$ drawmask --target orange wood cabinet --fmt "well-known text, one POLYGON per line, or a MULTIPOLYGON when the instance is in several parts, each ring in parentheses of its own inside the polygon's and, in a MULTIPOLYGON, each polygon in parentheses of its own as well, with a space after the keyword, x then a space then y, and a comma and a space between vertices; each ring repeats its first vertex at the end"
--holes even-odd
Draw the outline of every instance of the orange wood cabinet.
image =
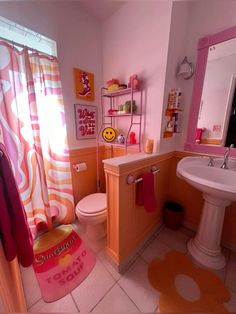
MULTIPOLYGON (((166 200, 171 200, 179 202, 184 208, 185 212, 184 220, 184 224, 189 227, 196 230, 200 220, 203 204, 202 194, 183 180, 177 177, 176 172, 177 163, 182 158, 186 156, 195 155, 194 154, 182 152, 174 152, 160 155, 152 155, 148 158, 128 163, 118 164, 104 161, 104 166, 106 177, 107 191, 108 211, 107 234, 108 232, 107 247, 107 252, 119 269, 125 264, 129 256, 132 256, 139 245, 156 225, 157 227, 162 221, 162 211, 163 205, 166 200), (127 184, 126 179, 130 173, 136 178, 146 171, 150 171, 152 165, 156 166, 160 169, 159 173, 155 175, 155 191, 157 203, 157 209, 155 213, 146 213, 143 206, 136 206, 135 202, 136 184, 127 184)), ((232 205, 226 208, 222 237, 223 244, 236 251, 236 230, 235 226, 236 216, 236 203, 232 203, 232 205)))
POLYGON ((24 292, 22 284, 20 271, 17 259, 16 258, 10 263, 6 261, 1 242, 0 240, 0 302, 4 313, 21 312, 27 312, 26 302, 25 301, 24 292))
POLYGON ((138 246, 152 230, 156 229, 161 220, 161 211, 164 203, 168 196, 168 186, 172 153, 168 153, 161 156, 153 155, 147 158, 137 161, 115 165, 116 158, 111 162, 104 160, 104 167, 106 176, 108 209, 107 230, 108 230, 107 247, 108 254, 120 269, 126 263, 128 259, 135 251, 138 246), (159 168, 160 172, 154 175, 156 200, 157 200, 157 210, 153 213, 147 213, 143 206, 137 206, 135 203, 136 183, 127 184, 127 175, 132 174, 136 180, 145 172, 150 172, 153 165, 159 168))

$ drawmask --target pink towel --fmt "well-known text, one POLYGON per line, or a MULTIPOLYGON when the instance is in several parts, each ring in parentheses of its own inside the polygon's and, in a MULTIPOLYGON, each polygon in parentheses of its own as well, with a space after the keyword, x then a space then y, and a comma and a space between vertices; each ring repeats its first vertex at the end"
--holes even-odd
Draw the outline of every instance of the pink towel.
POLYGON ((152 172, 150 173, 145 173, 141 176, 143 180, 137 183, 136 192, 136 205, 140 205, 138 206, 144 205, 145 210, 148 212, 154 212, 156 209, 156 202, 154 188, 154 176, 152 172))

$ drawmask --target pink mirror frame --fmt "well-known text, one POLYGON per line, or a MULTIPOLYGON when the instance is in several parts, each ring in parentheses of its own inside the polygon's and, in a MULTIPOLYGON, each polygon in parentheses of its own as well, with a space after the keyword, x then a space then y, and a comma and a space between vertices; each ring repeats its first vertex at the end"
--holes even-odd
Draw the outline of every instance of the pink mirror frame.
MULTIPOLYGON (((198 52, 196 68, 195 79, 193 89, 191 105, 189 116, 188 131, 187 136, 187 140, 184 147, 185 150, 204 154, 223 155, 225 151, 225 147, 202 144, 195 143, 196 132, 197 126, 198 116, 201 98, 206 66, 208 54, 208 50, 209 46, 231 39, 236 38, 236 26, 234 26, 221 32, 201 38, 198 43, 198 52)), ((234 147, 230 155, 236 157, 236 149, 234 147)))

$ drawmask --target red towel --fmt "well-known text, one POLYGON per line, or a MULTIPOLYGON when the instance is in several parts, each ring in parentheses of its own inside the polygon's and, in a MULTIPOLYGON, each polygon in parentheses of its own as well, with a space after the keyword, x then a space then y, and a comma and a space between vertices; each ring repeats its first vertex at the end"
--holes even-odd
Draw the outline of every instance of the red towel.
POLYGON ((22 265, 26 267, 31 265, 33 261, 34 257, 33 252, 33 242, 32 238, 27 222, 26 216, 23 205, 19 196, 19 191, 12 172, 10 161, 8 157, 4 146, 0 143, 0 148, 3 154, 0 158, 0 232, 4 250, 5 252, 6 258, 9 262, 14 259, 17 255, 19 261, 22 265))
POLYGON ((152 172, 150 173, 145 173, 141 176, 143 180, 137 183, 136 192, 136 205, 140 205, 138 206, 144 205, 145 210, 148 212, 154 212, 156 209, 156 202, 154 188, 154 176, 152 172))

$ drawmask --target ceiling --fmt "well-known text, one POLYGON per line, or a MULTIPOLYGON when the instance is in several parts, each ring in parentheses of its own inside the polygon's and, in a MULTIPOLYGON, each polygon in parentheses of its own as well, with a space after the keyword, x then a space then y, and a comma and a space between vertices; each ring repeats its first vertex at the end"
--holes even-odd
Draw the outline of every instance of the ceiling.
POLYGON ((103 21, 113 14, 122 6, 127 2, 125 1, 117 1, 99 0, 81 0, 80 3, 85 10, 86 10, 88 14, 93 16, 97 18, 98 20, 103 21))

